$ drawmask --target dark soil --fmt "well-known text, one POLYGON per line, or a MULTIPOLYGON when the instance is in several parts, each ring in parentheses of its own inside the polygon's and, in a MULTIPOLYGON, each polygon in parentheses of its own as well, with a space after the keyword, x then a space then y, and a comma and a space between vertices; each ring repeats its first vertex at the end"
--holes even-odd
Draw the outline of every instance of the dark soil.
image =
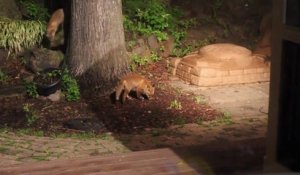
MULTIPOLYGON (((137 72, 148 77, 155 84, 156 88, 155 95, 148 100, 140 100, 135 98, 127 100, 124 104, 112 100, 115 94, 103 96, 98 95, 96 91, 94 94, 84 95, 79 102, 67 102, 65 99, 58 102, 53 102, 44 98, 30 98, 25 95, 21 95, 10 97, 6 97, 0 98, 0 117, 0 125, 15 128, 31 128, 35 130, 43 130, 47 135, 56 132, 73 132, 83 127, 82 125, 87 125, 90 120, 94 121, 95 125, 100 124, 98 127, 89 126, 87 130, 98 132, 108 131, 118 133, 130 133, 143 131, 146 128, 164 128, 174 124, 178 124, 193 123, 200 119, 203 120, 211 120, 218 116, 218 112, 206 105, 200 105, 193 101, 193 94, 187 94, 182 92, 178 89, 174 89, 168 85, 168 77, 166 60, 164 60, 142 68, 137 72), (33 125, 28 125, 26 114, 23 109, 24 104, 29 104, 30 110, 30 114, 33 113, 37 118, 33 125), (181 109, 171 109, 170 104, 175 100, 181 103, 181 109), (79 124, 74 123, 73 119, 80 119, 79 124)), ((29 74, 21 64, 18 59, 10 59, 6 60, 1 60, 1 69, 5 72, 8 70, 15 70, 7 73, 8 77, 7 82, 0 85, 0 88, 25 84, 21 81, 29 74)))
MULTIPOLYGON (((93 94, 83 95, 80 101, 76 102, 68 102, 64 100, 57 102, 52 102, 44 98, 31 99, 24 95, 20 96, 8 97, 0 98, 0 125, 16 128, 22 128, 27 127, 38 130, 42 130, 49 134, 53 132, 73 132, 74 124, 74 119, 83 119, 79 123, 90 126, 95 132, 110 131, 115 132, 130 133, 142 131, 146 128, 164 128, 174 124, 193 123, 200 120, 211 120, 219 116, 218 112, 206 105, 197 104, 193 99, 193 94, 187 94, 168 86, 169 77, 167 59, 161 61, 138 69, 136 72, 149 78, 156 85, 155 96, 149 100, 141 100, 135 99, 129 100, 124 104, 114 103, 109 95, 101 96, 96 92, 93 94), (23 109, 23 105, 28 103, 32 113, 33 111, 38 118, 32 125, 28 126, 23 109), (176 100, 181 103, 181 110, 170 108, 171 103, 176 100), (87 123, 87 119, 94 121, 96 120, 100 125, 94 128, 87 123), (100 129, 99 126, 105 126, 100 129)), ((204 5, 201 0, 197 3, 193 1, 188 1, 184 3, 180 1, 174 1, 175 5, 183 9, 187 18, 196 18, 200 23, 192 28, 188 31, 186 40, 182 41, 187 45, 200 41, 209 37, 213 37, 216 42, 228 42, 242 45, 251 49, 259 37, 258 30, 263 7, 258 3, 251 4, 235 2, 233 7, 224 4, 220 11, 218 18, 224 25, 219 24, 215 22, 204 20, 210 18, 211 14, 211 8, 208 4, 204 5), (245 22, 245 15, 249 17, 245 22), (235 15, 240 13, 240 17, 235 15)), ((6 59, 6 53, 0 50, 0 69, 7 74, 9 78, 4 83, 0 81, 0 90, 6 88, 10 89, 16 86, 24 84, 23 79, 27 79, 31 76, 21 64, 21 59, 6 59)), ((200 45, 196 46, 193 51, 197 50, 200 45)))
MULTIPOLYGON (((1 92, 8 92, 9 88, 13 90, 20 85, 24 85, 23 79, 29 79, 32 75, 21 65, 21 59, 6 59, 6 53, 0 49, 0 69, 8 75, 8 79, 4 83, 0 82, 0 128, 5 127, 16 129, 30 128, 34 130, 43 131, 45 135, 50 135, 54 133, 71 133, 85 131, 90 131, 101 133, 108 131, 114 133, 114 136, 125 133, 127 133, 131 136, 138 135, 144 139, 132 139, 133 145, 143 145, 137 150, 152 149, 151 144, 147 148, 147 143, 172 145, 171 147, 190 142, 179 136, 170 136, 162 137, 160 142, 156 143, 155 138, 161 137, 151 135, 147 137, 143 133, 144 130, 148 131, 152 128, 172 128, 173 125, 182 125, 188 123, 196 123, 203 120, 212 120, 220 116, 219 112, 204 104, 198 104, 193 100, 194 95, 183 92, 179 89, 175 89, 168 85, 169 78, 167 58, 158 62, 138 69, 136 72, 147 77, 154 83, 156 87, 154 96, 148 100, 142 100, 136 99, 128 100, 123 104, 112 101, 110 95, 102 96, 97 93, 98 92, 83 94, 81 100, 77 102, 68 102, 63 99, 57 102, 53 102, 45 98, 41 97, 35 99, 27 97, 26 95, 8 95, 1 92), (181 103, 181 109, 170 108, 170 104, 176 100, 181 103), (30 126, 25 114, 38 117, 30 126), (28 104, 30 112, 25 113, 23 108, 25 104, 28 104), (141 144, 142 140, 145 145, 141 144)), ((218 19, 221 24, 217 24, 206 20, 211 13, 211 4, 203 0, 195 1, 174 1, 174 3, 184 9, 188 18, 196 17, 201 22, 187 33, 187 38, 186 45, 206 39, 209 37, 215 38, 215 42, 228 42, 241 45, 250 49, 254 47, 259 37, 258 29, 263 10, 259 4, 251 4, 251 2, 263 2, 261 1, 223 1, 239 3, 236 7, 226 3, 220 10, 218 19)), ((225 134, 223 139, 218 140, 221 134, 217 133, 211 137, 218 139, 213 143, 199 147, 179 147, 178 154, 181 152, 191 152, 192 157, 201 155, 214 165, 215 170, 221 174, 242 170, 253 170, 257 171, 262 169, 265 143, 263 138, 254 140, 247 139, 256 134, 246 135, 245 141, 235 142, 226 141, 229 136, 225 134)), ((208 128, 209 132, 204 132, 200 130, 203 136, 199 136, 195 133, 191 140, 195 142, 199 142, 205 139, 205 135, 212 133, 214 128, 208 128)), ((129 144, 126 138, 119 138, 123 143, 134 150, 135 147, 129 144)), ((236 130, 243 135, 242 130, 245 126, 241 125, 242 126, 236 130)), ((196 46, 193 51, 199 49, 196 46)))

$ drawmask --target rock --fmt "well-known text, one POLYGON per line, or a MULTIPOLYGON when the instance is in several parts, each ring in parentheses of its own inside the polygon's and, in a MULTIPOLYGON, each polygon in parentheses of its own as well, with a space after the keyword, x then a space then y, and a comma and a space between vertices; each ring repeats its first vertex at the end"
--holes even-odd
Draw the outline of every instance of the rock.
POLYGON ((0 0, 0 16, 2 16, 12 19, 21 19, 22 16, 15 1, 16 0, 0 0))
POLYGON ((133 48, 132 50, 132 54, 136 54, 142 57, 149 56, 151 53, 148 47, 144 45, 142 46, 138 46, 133 48))
POLYGON ((152 35, 147 39, 148 41, 148 43, 150 50, 155 51, 159 51, 160 46, 156 37, 157 36, 152 35))
POLYGON ((140 38, 137 40, 137 44, 141 46, 144 46, 145 44, 145 43, 144 39, 140 38))
POLYGON ((174 38, 173 37, 169 37, 168 40, 162 42, 163 51, 158 52, 161 54, 159 55, 163 57, 164 58, 168 58, 166 57, 170 56, 170 54, 174 48, 175 44, 174 42, 174 38))
POLYGON ((50 50, 43 48, 37 48, 29 51, 25 51, 27 52, 22 55, 24 56, 27 63, 26 65, 28 69, 35 73, 38 72, 42 71, 49 68, 58 68, 63 60, 64 58, 64 54, 60 51, 56 51, 50 50))
POLYGON ((48 96, 47 95, 47 99, 48 99, 54 102, 60 101, 63 95, 61 91, 62 90, 57 90, 56 92, 48 96))

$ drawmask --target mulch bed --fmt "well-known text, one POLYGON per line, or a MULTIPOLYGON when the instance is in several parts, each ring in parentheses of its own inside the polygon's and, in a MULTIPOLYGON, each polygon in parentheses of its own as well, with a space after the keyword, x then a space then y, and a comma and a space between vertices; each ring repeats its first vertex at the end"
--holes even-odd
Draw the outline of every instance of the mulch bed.
MULTIPOLYGON (((140 68, 135 72, 146 75, 156 86, 155 95, 149 100, 141 100, 135 99, 127 100, 124 104, 113 102, 110 96, 102 96, 95 94, 84 96, 79 102, 68 102, 64 100, 55 102, 42 98, 32 99, 23 95, 11 97, 0 97, 0 125, 15 128, 30 128, 36 130, 41 130, 48 134, 56 132, 74 132, 74 128, 68 128, 66 124, 75 119, 81 119, 85 122, 89 119, 96 123, 101 124, 92 131, 98 132, 109 131, 119 133, 129 133, 140 132, 147 128, 164 128, 178 123, 178 120, 181 124, 188 123, 193 123, 200 120, 205 121, 215 119, 219 114, 217 111, 206 105, 200 105, 193 101, 193 94, 181 92, 171 87, 167 84, 169 75, 166 60, 163 60, 145 67, 140 68), (23 108, 24 104, 28 104, 31 111, 37 116, 37 120, 29 126, 23 108), (178 109, 170 108, 170 103, 175 100, 181 103, 182 109, 178 109), (103 126, 101 129, 99 126, 103 126)), ((14 86, 22 83, 22 75, 27 75, 19 59, 15 59, 3 60, 2 58, 0 65, 1 70, 5 72, 8 71, 9 80, 4 84, 0 84, 0 88, 14 86)))

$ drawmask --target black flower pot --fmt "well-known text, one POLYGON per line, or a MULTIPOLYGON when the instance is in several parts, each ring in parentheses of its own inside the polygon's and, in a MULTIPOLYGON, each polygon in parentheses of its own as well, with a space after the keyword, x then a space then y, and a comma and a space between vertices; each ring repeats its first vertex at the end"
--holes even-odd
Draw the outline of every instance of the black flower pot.
POLYGON ((46 71, 40 72, 36 77, 35 75, 34 81, 36 84, 38 94, 44 96, 48 96, 54 93, 61 88, 61 82, 60 75, 56 75, 52 76, 54 75, 50 74, 56 70, 60 70, 55 68, 51 68, 49 69, 44 70, 46 71), (52 75, 51 77, 48 75, 52 75))

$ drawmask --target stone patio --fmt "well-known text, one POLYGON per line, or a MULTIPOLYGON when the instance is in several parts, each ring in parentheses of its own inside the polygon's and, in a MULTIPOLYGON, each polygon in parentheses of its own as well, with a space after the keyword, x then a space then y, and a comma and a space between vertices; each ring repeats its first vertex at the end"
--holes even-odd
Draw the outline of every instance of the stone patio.
POLYGON ((171 60, 172 74, 178 77, 187 83, 196 85, 201 86, 215 86, 219 85, 240 84, 245 83, 266 82, 270 80, 270 65, 265 63, 262 59, 254 55, 253 56, 251 51, 243 47, 227 43, 223 43, 219 44, 214 44, 210 45, 200 48, 199 52, 188 55, 182 58, 175 58, 171 60))

